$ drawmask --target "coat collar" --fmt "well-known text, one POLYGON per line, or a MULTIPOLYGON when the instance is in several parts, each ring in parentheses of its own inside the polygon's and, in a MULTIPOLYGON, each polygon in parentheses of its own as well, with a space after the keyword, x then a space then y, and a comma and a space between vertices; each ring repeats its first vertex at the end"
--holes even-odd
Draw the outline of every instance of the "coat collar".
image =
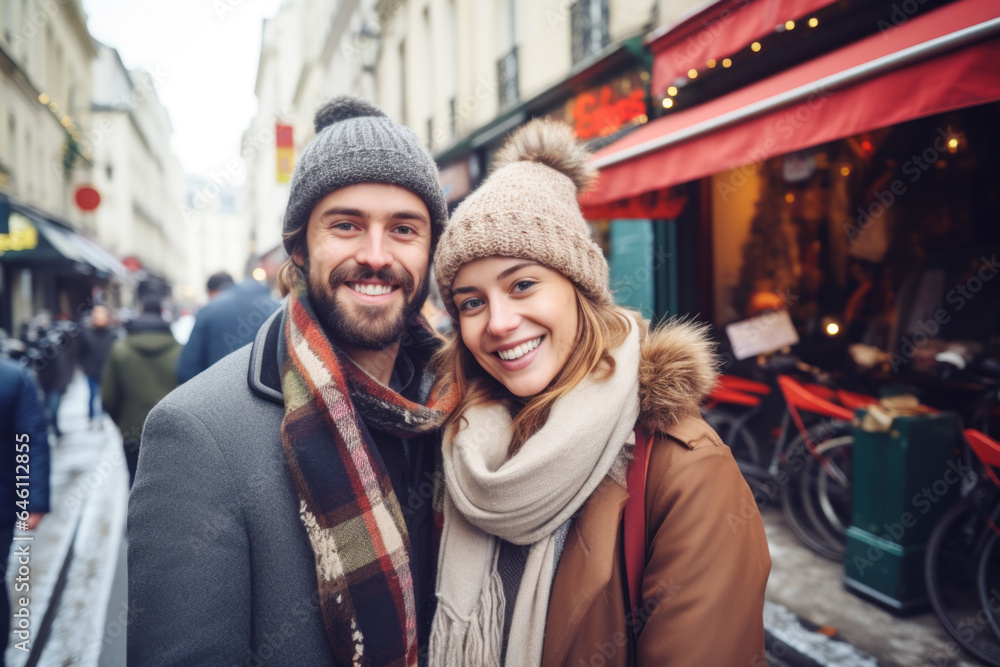
POLYGON ((548 608, 563 610, 567 614, 550 614, 547 620, 542 664, 562 664, 577 636, 578 629, 597 597, 608 585, 613 574, 619 532, 608 527, 620 525, 628 494, 621 485, 606 477, 586 502, 580 514, 573 523, 559 561, 548 608))
POLYGON ((252 391, 264 398, 283 405, 284 401, 281 385, 280 370, 278 360, 278 339, 283 320, 283 308, 278 308, 260 327, 257 332, 251 348, 248 376, 248 383, 252 391))

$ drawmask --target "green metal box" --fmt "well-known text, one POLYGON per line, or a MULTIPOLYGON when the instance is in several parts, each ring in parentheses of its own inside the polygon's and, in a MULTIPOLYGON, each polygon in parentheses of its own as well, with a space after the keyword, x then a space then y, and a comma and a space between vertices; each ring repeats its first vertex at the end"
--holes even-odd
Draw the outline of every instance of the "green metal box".
MULTIPOLYGON (((906 613, 924 608, 928 602, 923 577, 923 564, 927 541, 941 515, 956 501, 963 472, 957 455, 959 428, 957 417, 951 413, 895 418, 888 432, 868 432, 855 425, 852 468, 853 474, 852 522, 847 532, 844 583, 849 590, 892 611, 906 613)), ((858 410, 858 415, 863 418, 865 410, 858 410)))

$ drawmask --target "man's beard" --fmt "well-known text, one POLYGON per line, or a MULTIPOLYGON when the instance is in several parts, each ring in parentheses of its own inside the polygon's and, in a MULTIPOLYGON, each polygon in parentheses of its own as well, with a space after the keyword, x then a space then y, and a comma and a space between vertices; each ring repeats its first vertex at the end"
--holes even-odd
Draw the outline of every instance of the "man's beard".
POLYGON ((302 270, 307 276, 307 292, 316 314, 332 343, 364 350, 384 350, 401 340, 411 317, 420 311, 429 291, 429 280, 425 279, 416 287, 411 275, 403 270, 382 269, 378 271, 363 269, 354 263, 345 263, 335 269, 325 284, 319 276, 314 280, 307 257, 302 270), (385 284, 398 285, 403 297, 401 305, 371 306, 355 303, 353 307, 339 303, 336 295, 338 287, 348 282, 355 282, 375 279, 385 284))

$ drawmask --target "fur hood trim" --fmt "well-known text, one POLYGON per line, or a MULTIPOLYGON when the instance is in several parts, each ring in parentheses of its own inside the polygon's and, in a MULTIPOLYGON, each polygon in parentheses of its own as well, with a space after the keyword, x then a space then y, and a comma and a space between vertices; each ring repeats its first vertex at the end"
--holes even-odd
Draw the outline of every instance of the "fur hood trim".
POLYGON ((716 383, 719 364, 715 351, 715 344, 708 335, 708 325, 688 320, 674 318, 654 328, 650 328, 644 339, 639 370, 640 396, 640 425, 649 432, 665 432, 683 418, 698 415, 702 403, 716 383))

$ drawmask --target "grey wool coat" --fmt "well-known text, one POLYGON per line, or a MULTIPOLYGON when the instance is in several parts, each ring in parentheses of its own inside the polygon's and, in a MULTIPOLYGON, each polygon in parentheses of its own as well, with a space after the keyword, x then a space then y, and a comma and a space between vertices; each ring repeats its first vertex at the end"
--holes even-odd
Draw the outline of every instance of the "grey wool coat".
POLYGON ((128 665, 237 666, 334 664, 319 605, 313 553, 299 515, 299 501, 281 446, 280 432, 284 411, 277 365, 277 336, 281 321, 281 309, 262 325, 253 343, 233 353, 167 396, 149 415, 143 431, 136 481, 129 500, 128 597, 128 665))

